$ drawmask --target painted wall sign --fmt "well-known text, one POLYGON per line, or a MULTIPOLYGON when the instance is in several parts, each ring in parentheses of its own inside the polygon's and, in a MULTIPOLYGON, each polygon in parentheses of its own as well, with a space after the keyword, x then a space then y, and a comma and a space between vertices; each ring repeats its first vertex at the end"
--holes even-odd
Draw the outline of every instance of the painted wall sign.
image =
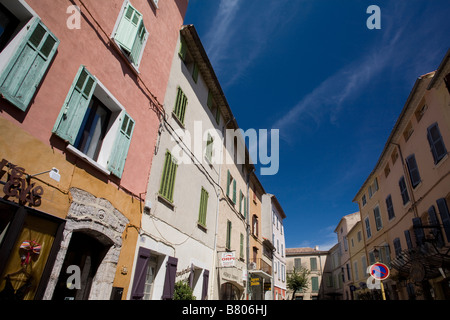
POLYGON ((41 198, 44 193, 43 187, 39 186, 35 186, 35 184, 31 182, 30 176, 25 173, 25 169, 8 162, 7 160, 3 159, 0 163, 0 180, 7 174, 6 182, 1 182, 4 184, 3 191, 7 200, 10 197, 17 198, 20 204, 24 205, 29 204, 30 206, 39 207, 41 204, 41 198))

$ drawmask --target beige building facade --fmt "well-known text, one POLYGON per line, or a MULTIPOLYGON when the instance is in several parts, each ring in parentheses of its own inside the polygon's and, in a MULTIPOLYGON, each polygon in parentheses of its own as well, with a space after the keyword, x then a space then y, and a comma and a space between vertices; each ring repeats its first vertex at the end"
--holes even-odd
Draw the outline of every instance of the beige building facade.
POLYGON ((369 266, 378 260, 390 266, 391 276, 384 283, 387 299, 450 299, 449 281, 450 267, 449 245, 450 235, 450 165, 448 152, 450 144, 450 51, 448 51, 437 71, 429 73, 418 78, 390 135, 375 167, 353 200, 359 204, 367 256, 369 266))

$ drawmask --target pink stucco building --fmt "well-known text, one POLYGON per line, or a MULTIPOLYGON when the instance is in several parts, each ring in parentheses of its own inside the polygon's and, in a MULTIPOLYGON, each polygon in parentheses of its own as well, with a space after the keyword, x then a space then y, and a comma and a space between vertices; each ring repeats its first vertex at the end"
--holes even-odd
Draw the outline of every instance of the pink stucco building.
POLYGON ((0 227, 0 291, 6 284, 5 276, 26 266, 13 285, 18 287, 30 279, 27 274, 32 273, 33 285, 24 299, 118 299, 126 297, 131 276, 141 214, 155 147, 173 55, 189 0, 79 0, 73 1, 27 0, 10 1, 0 0, 0 160, 3 159, 0 177, 0 204, 1 208, 0 227), (68 265, 78 265, 81 269, 82 290, 63 289, 68 265), (21 258, 22 244, 29 240, 40 244, 41 252, 25 262, 21 258), (12 181, 20 176, 28 179, 12 181))

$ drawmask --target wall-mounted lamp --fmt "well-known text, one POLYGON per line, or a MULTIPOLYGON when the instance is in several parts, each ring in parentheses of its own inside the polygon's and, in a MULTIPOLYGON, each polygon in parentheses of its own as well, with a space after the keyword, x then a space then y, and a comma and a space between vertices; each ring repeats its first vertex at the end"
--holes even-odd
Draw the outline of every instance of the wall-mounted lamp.
POLYGON ((56 168, 52 168, 51 170, 45 171, 37 174, 31 175, 29 175, 29 177, 33 177, 47 173, 49 173, 50 178, 58 182, 60 182, 61 176, 59 173, 59 170, 56 168))

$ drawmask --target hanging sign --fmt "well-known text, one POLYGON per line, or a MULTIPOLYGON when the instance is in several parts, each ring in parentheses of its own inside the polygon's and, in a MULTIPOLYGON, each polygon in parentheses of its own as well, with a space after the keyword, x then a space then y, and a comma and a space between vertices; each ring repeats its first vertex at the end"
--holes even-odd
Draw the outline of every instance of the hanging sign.
POLYGON ((12 197, 18 199, 20 204, 25 205, 28 203, 30 206, 39 207, 41 204, 41 198, 44 193, 43 187, 39 186, 35 186, 35 184, 31 182, 31 178, 25 173, 25 169, 8 162, 7 160, 3 159, 0 163, 0 181, 7 173, 7 178, 6 182, 1 182, 4 184, 3 191, 6 198, 12 197))
POLYGON ((221 267, 234 267, 235 265, 236 258, 235 257, 235 252, 223 252, 221 256, 221 261, 220 259, 221 267))

